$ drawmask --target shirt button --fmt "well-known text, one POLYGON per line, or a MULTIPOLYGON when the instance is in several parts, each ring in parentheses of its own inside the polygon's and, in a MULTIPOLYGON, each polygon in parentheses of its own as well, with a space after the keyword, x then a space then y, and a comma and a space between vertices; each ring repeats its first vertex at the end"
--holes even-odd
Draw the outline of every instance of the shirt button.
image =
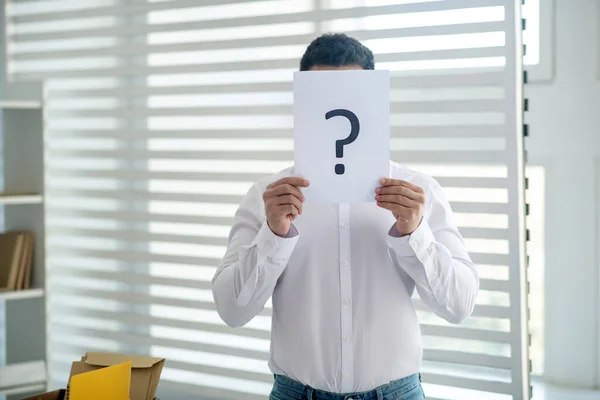
POLYGON ((344 260, 343 259, 342 264, 345 266, 349 265, 349 261, 348 260, 344 260))
POLYGON ((352 374, 351 373, 347 373, 346 376, 347 378, 351 378, 352 374))
POLYGON ((267 247, 270 247, 274 244, 270 241, 266 241, 265 244, 267 247))
POLYGON ((346 336, 344 340, 347 342, 350 342, 351 341, 351 337, 350 336, 346 336))
POLYGON ((349 224, 345 222, 341 224, 342 228, 347 229, 349 226, 349 224))
POLYGON ((347 306, 347 304, 348 306, 350 302, 349 299, 344 299, 343 302, 343 304, 347 306))

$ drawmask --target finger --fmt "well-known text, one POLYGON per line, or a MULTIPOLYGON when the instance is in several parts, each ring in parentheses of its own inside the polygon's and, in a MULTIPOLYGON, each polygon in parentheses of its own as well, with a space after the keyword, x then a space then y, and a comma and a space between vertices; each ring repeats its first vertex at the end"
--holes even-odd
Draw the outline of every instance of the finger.
POLYGON ((382 195, 389 195, 393 194, 400 195, 404 196, 416 201, 420 202, 424 200, 424 195, 404 186, 387 186, 383 187, 376 188, 376 193, 382 195))
POLYGON ((395 218, 401 221, 406 222, 410 220, 411 212, 409 208, 393 203, 388 202, 378 201, 377 206, 388 210, 392 212, 395 218))
POLYGON ((412 190, 418 193, 424 193, 424 190, 420 187, 419 186, 407 181, 398 179, 386 178, 381 178, 380 181, 381 186, 385 187, 388 186, 402 186, 412 190))
POLYGON ((287 204, 283 205, 277 206, 277 210, 280 214, 281 215, 291 215, 294 220, 300 212, 294 205, 290 204, 287 204))
POLYGON ((377 206, 389 210, 398 215, 403 214, 403 209, 406 209, 407 207, 400 205, 396 203, 381 201, 377 201, 377 206))
POLYGON ((283 184, 281 185, 273 188, 269 190, 267 195, 270 196, 279 196, 284 195, 291 194, 295 196, 302 201, 304 201, 304 196, 300 190, 296 187, 289 184, 283 184))
POLYGON ((267 190, 284 184, 288 184, 297 187, 308 187, 310 183, 307 179, 299 177, 287 177, 283 178, 278 180, 279 181, 274 182, 267 186, 267 190))
POLYGON ((416 208, 419 204, 418 202, 402 195, 392 194, 388 194, 384 195, 376 195, 375 198, 377 201, 393 203, 404 206, 408 208, 416 208))
POLYGON ((299 211, 301 214, 302 208, 302 203, 296 196, 289 194, 286 195, 278 196, 273 199, 273 204, 276 205, 286 205, 290 204, 295 206, 299 211))

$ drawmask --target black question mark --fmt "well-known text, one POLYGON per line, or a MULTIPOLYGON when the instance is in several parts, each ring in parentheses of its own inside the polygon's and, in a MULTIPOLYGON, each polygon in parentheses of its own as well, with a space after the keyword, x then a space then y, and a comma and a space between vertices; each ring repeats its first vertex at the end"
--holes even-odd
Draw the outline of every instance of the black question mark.
MULTIPOLYGON (((348 137, 344 139, 336 141, 336 158, 343 158, 343 152, 344 146, 350 144, 356 140, 358 136, 360 129, 360 124, 358 119, 356 115, 352 112, 348 110, 344 109, 336 109, 330 111, 326 113, 325 117, 328 121, 331 117, 340 116, 346 117, 350 121, 351 125, 351 131, 348 137)), ((335 164, 335 173, 340 175, 344 174, 345 170, 345 166, 342 164, 335 164)))

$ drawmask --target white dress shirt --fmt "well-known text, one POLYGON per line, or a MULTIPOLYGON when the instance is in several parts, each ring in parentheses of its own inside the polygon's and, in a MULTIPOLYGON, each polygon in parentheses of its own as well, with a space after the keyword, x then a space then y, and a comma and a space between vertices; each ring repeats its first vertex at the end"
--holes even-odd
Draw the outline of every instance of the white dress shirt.
POLYGON ((235 216, 226 254, 213 279, 213 294, 217 309, 222 319, 232 327, 243 326, 262 310, 267 300, 272 296, 273 311, 269 368, 276 374, 281 374, 314 388, 336 393, 350 393, 370 390, 388 382, 420 372, 422 357, 422 338, 411 296, 416 286, 420 297, 436 314, 453 323, 459 323, 471 314, 478 291, 478 276, 455 224, 450 206, 435 179, 391 162, 390 177, 409 181, 423 188, 426 198, 422 223, 410 236, 394 237, 395 219, 390 211, 378 207, 375 203, 329 204, 306 203, 286 238, 277 237, 267 226, 262 195, 267 185, 283 177, 293 175, 293 167, 259 181, 251 187, 235 216))

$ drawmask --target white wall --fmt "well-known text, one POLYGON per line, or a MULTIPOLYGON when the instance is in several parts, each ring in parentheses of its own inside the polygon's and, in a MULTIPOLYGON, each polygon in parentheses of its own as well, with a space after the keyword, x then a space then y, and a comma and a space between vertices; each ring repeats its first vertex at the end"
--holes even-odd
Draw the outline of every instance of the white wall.
POLYGON ((532 163, 545 163, 547 168, 546 243, 546 354, 545 375, 548 380, 565 386, 600 387, 600 264, 598 255, 600 199, 597 186, 600 182, 600 71, 598 52, 600 45, 600 0, 556 0, 554 28, 554 76, 552 82, 533 83, 526 88, 526 95, 530 100, 530 111, 526 117, 531 133, 526 145, 532 163))

